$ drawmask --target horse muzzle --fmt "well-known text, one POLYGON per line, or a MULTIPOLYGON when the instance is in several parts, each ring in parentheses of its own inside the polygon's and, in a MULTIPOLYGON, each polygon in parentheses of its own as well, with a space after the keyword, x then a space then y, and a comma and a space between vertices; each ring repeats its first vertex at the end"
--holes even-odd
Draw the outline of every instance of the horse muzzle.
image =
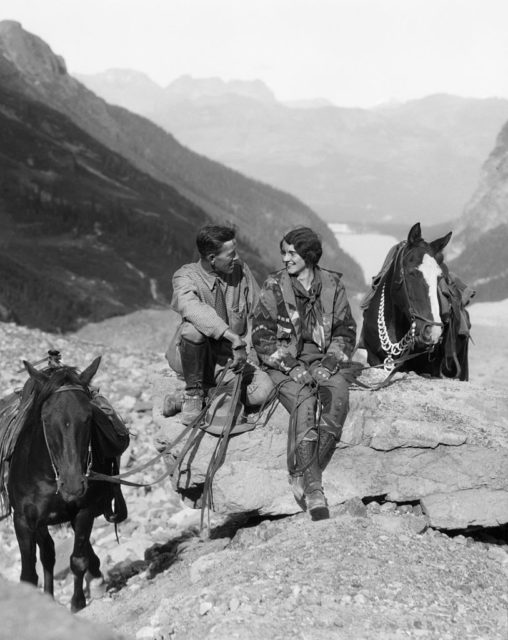
POLYGON ((425 323, 421 329, 417 332, 416 339, 416 343, 420 346, 427 347, 438 344, 441 338, 443 330, 443 325, 440 323, 425 323))
POLYGON ((57 479, 57 493, 60 494, 65 502, 73 502, 83 497, 88 489, 88 478, 84 475, 79 477, 75 477, 68 479, 62 479, 61 477, 57 479))

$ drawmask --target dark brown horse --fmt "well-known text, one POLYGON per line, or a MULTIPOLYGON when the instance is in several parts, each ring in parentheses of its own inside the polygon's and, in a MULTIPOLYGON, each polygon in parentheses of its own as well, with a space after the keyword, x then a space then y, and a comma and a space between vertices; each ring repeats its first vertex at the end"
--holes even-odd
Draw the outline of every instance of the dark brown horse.
POLYGON ((375 280, 373 290, 363 304, 364 310, 362 339, 360 346, 367 350, 369 365, 385 364, 388 370, 396 364, 401 371, 411 371, 436 377, 444 376, 468 380, 468 326, 466 333, 461 333, 461 314, 467 314, 460 302, 460 294, 451 280, 451 276, 442 261, 442 251, 451 238, 451 232, 440 238, 429 243, 422 238, 420 224, 416 223, 410 230, 406 241, 400 243, 391 250, 379 275, 375 280))
POLYGON ((72 612, 87 606, 83 586, 84 574, 101 578, 100 562, 90 543, 90 537, 95 517, 103 514, 113 522, 126 518, 126 511, 119 517, 112 512, 113 488, 105 482, 89 482, 88 475, 91 469, 111 475, 111 460, 99 449, 95 416, 98 408, 93 404, 89 385, 99 366, 100 358, 96 358, 80 375, 75 368, 65 366, 39 371, 28 363, 24 363, 35 389, 35 397, 15 447, 9 470, 8 489, 16 534, 21 554, 21 580, 37 585, 36 560, 36 546, 38 546, 44 573, 44 591, 53 596, 53 572, 55 561, 55 547, 47 526, 70 522, 74 530, 74 546, 69 563, 74 574, 74 591, 71 603, 72 612))

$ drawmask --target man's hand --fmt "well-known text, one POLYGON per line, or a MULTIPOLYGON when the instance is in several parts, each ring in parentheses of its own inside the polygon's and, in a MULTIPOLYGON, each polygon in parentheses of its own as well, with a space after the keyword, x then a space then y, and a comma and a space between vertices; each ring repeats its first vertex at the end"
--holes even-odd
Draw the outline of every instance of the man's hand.
POLYGON ((223 335, 224 338, 231 342, 232 348, 234 350, 240 348, 246 348, 246 342, 238 334, 234 333, 231 329, 227 329, 223 335))
POLYGON ((331 376, 331 372, 327 368, 322 366, 319 366, 312 370, 312 377, 318 384, 326 382, 331 376))
POLYGON ((241 346, 237 347, 233 347, 233 362, 231 366, 231 369, 236 372, 242 371, 247 361, 247 352, 245 346, 241 346))
POLYGON ((293 368, 288 374, 291 379, 299 384, 306 385, 314 385, 314 380, 312 376, 307 369, 300 365, 293 368))

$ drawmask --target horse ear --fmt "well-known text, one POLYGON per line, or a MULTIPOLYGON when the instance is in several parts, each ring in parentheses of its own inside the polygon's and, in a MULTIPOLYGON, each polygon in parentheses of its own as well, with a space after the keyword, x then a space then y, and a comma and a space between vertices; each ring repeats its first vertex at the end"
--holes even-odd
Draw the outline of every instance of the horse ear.
POLYGON ((409 230, 407 241, 408 245, 412 245, 415 244, 422 239, 421 232, 421 227, 419 222, 418 222, 409 230))
POLYGON ((42 372, 36 369, 30 362, 23 360, 23 364, 28 373, 30 377, 38 382, 43 383, 47 381, 48 377, 42 372))
POLYGON ((446 247, 450 240, 452 235, 452 230, 444 236, 429 243, 434 255, 440 252, 446 247))
POLYGON ((95 375, 100 364, 101 360, 101 356, 98 356, 80 375, 80 380, 84 385, 88 386, 92 379, 95 375))

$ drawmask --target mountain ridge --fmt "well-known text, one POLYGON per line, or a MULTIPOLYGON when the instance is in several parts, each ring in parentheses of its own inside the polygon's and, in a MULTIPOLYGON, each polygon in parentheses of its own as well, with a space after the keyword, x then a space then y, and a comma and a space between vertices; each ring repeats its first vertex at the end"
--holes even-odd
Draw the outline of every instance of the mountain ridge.
POLYGON ((280 261, 277 241, 283 229, 300 222, 319 228, 329 263, 345 272, 345 283, 358 292, 362 285, 360 267, 340 250, 328 228, 314 213, 293 197, 251 180, 189 151, 155 125, 119 107, 112 107, 67 75, 64 60, 55 56, 42 40, 23 31, 19 23, 2 22, 0 28, 0 74, 3 80, 0 90, 0 168, 0 221, 2 228, 0 270, 3 278, 0 288, 0 318, 52 331, 75 329, 84 324, 145 307, 167 305, 171 295, 171 273, 182 264, 197 258, 194 240, 197 227, 210 222, 231 223, 236 225, 240 251, 260 282, 280 261))
POLYGON ((19 23, 3 22, 0 26, 0 52, 8 54, 0 57, 0 72, 13 88, 43 102, 72 119, 81 129, 130 161, 138 168, 157 180, 167 183, 201 208, 215 221, 233 223, 237 226, 239 235, 245 242, 255 246, 269 269, 276 268, 280 261, 276 242, 266 243, 266 237, 281 237, 285 230, 300 223, 313 226, 323 239, 323 263, 344 272, 352 287, 358 290, 362 281, 360 269, 352 259, 340 250, 334 237, 330 236, 327 226, 311 209, 293 196, 249 178, 191 151, 182 145, 170 134, 148 120, 119 107, 108 104, 67 74, 48 45, 39 38, 23 30, 19 23), (35 82, 34 75, 39 59, 42 66, 35 82))
MULTIPOLYGON (((508 119, 508 100, 463 98, 446 94, 437 94, 395 105, 388 104, 369 109, 351 108, 316 103, 300 109, 277 101, 264 102, 236 94, 192 97, 192 83, 188 81, 188 98, 181 93, 177 101, 161 87, 152 105, 141 108, 143 114, 177 137, 182 143, 237 170, 295 194, 330 222, 355 221, 360 217, 369 222, 400 222, 408 218, 421 220, 425 224, 434 224, 445 219, 457 219, 471 196, 483 163, 493 145, 499 129, 508 119)), ((104 97, 112 96, 110 88, 101 87, 100 73, 83 81, 104 97)), ((133 108, 127 86, 123 84, 122 105, 133 108)), ((194 79, 197 87, 204 79, 194 79)))

